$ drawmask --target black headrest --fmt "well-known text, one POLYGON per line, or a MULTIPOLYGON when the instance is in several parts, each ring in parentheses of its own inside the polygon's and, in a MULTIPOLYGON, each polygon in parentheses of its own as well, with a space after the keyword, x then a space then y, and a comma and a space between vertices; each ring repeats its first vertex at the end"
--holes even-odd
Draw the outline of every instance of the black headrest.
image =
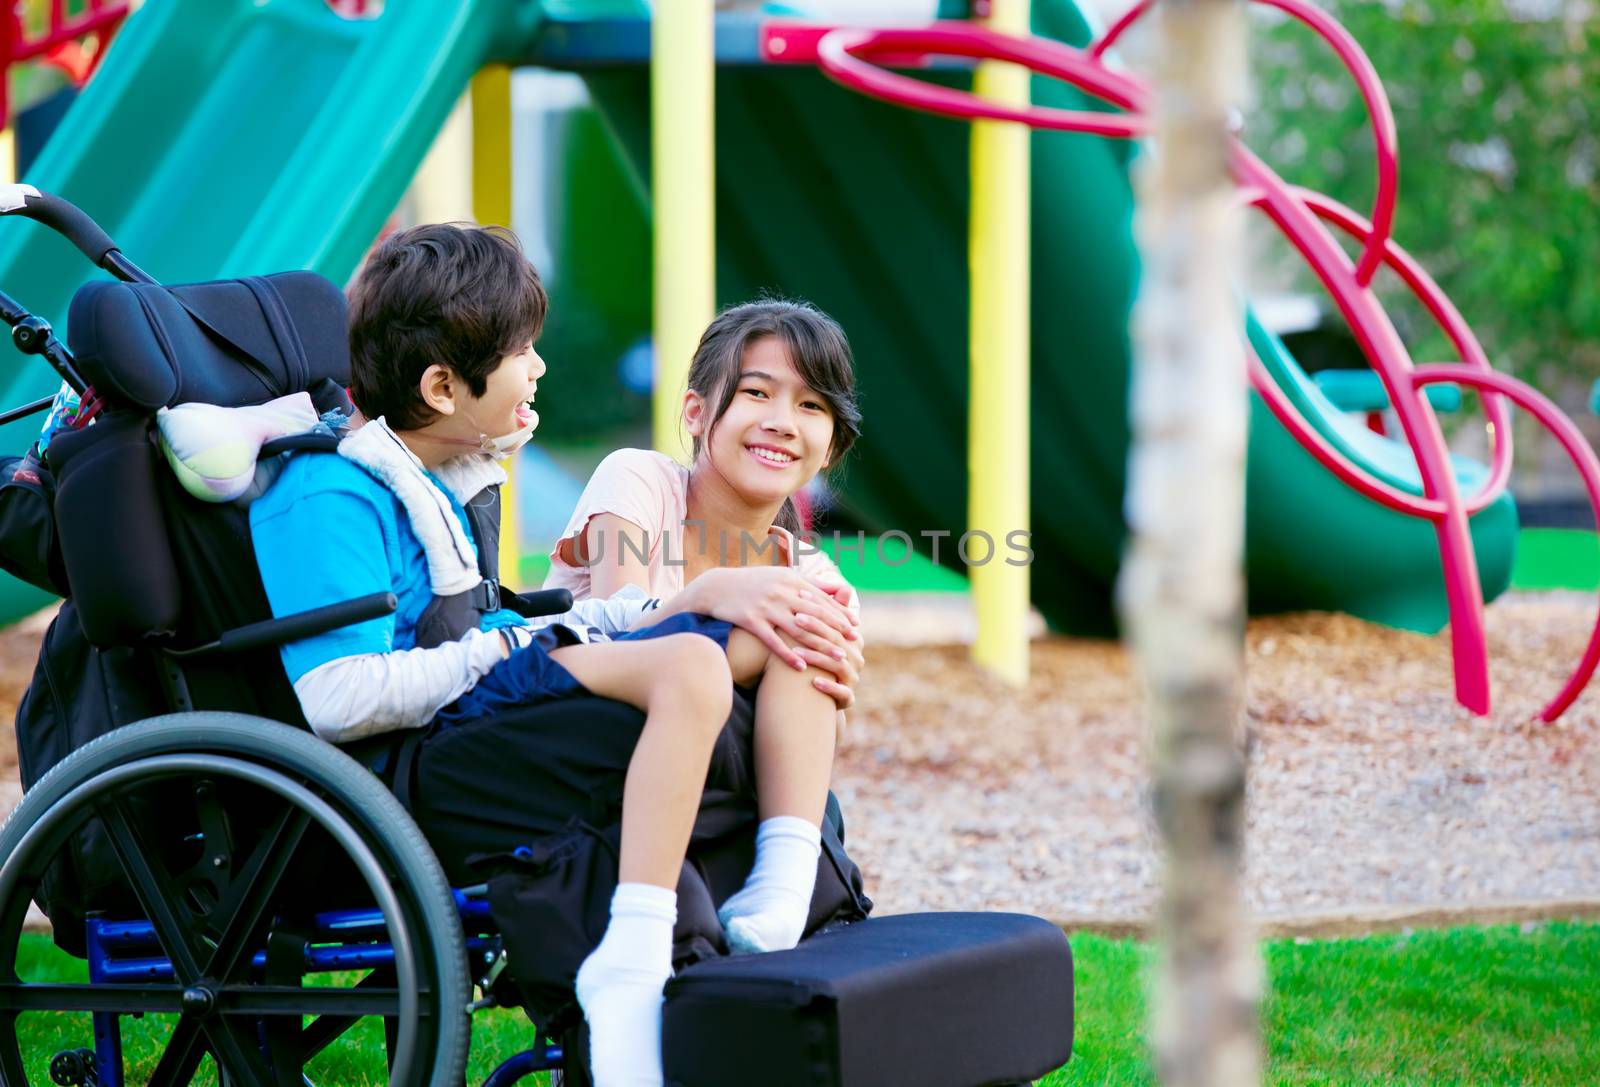
POLYGON ((119 405, 150 410, 185 402, 202 402, 230 406, 258 403, 308 388, 327 378, 347 386, 349 366, 345 297, 334 283, 315 273, 299 271, 268 276, 177 286, 98 281, 85 285, 75 294, 68 313, 69 345, 85 378, 97 391, 119 405))

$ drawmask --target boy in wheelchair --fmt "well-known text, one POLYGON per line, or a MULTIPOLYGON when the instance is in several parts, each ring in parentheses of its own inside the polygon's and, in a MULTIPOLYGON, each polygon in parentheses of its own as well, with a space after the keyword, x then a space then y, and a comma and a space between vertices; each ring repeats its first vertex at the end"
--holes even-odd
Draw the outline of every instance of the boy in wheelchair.
MULTIPOLYGON (((250 525, 258 567, 274 615, 288 615, 377 591, 396 594, 395 614, 284 645, 281 657, 307 721, 318 734, 337 743, 427 726, 429 737, 482 724, 508 711, 588 695, 620 701, 645 713, 623 785, 617 881, 604 936, 576 973, 577 996, 589 1025, 597 1084, 660 1083, 660 1003, 672 965, 680 876, 713 753, 731 709, 732 686, 759 680, 769 651, 688 591, 668 602, 613 597, 535 626, 499 604, 496 583, 483 577, 479 556, 494 540, 475 538, 469 503, 506 478, 498 463, 526 442, 538 420, 530 405, 545 365, 533 348, 547 309, 545 292, 511 235, 493 230, 434 224, 396 234, 376 249, 350 293, 352 397, 365 417, 333 454, 299 454, 251 508, 250 525)), ((761 839, 755 863, 781 886, 766 907, 797 914, 781 925, 798 936, 810 914, 822 837, 815 826, 761 839)), ((426 832, 445 787, 430 779, 415 789, 417 815, 426 832)), ((816 616, 845 630, 852 619, 820 592, 816 616)), ((517 796, 490 799, 514 812, 517 796)))
MULTIPOLYGON (((11 967, 30 898, 48 914, 57 944, 92 963, 89 987, 0 976, 0 1081, 26 1084, 17 1011, 47 1007, 93 1012, 93 1068, 107 1087, 123 1082, 119 1021, 152 1010, 181 1011, 154 1078, 183 1084, 209 1052, 226 1082, 304 1082, 301 1069, 363 1014, 392 1024, 392 1082, 458 1083, 466 1055, 467 951, 496 997, 517 996, 551 1039, 575 1026, 572 986, 586 958, 598 965, 586 990, 601 1083, 677 1081, 709 1086, 915 1083, 943 1087, 1016 1083, 1058 1066, 1071 1050, 1071 953, 1060 930, 1040 919, 978 914, 911 915, 846 926, 780 954, 729 958, 716 908, 746 880, 759 847, 749 699, 728 686, 754 671, 725 661, 716 645, 752 600, 592 601, 550 623, 526 625, 497 605, 532 608, 496 586, 497 474, 489 457, 525 439, 540 362, 530 349, 544 306, 537 280, 508 237, 443 227, 401 237, 379 255, 413 271, 398 307, 365 306, 383 292, 363 277, 352 341, 376 365, 354 384, 371 417, 335 454, 330 433, 273 438, 262 465, 282 472, 252 508, 199 495, 164 463, 153 432, 165 408, 246 409, 308 393, 315 411, 349 413, 346 298, 330 281, 306 272, 165 287, 138 270, 84 214, 32 189, 1 208, 49 223, 119 281, 86 283, 71 303, 71 350, 1 291, 0 314, 25 352, 42 355, 85 400, 80 418, 21 459, 0 457, 0 568, 64 598, 16 717, 25 799, 0 830, 0 975, 11 967), (345 991, 296 984, 305 974, 375 968, 345 991), (660 1050, 654 1050, 664 973, 674 966, 660 1050), (343 743, 353 762, 296 729, 298 723, 343 743), (312 817, 326 833, 303 850, 312 817)), ((832 806, 813 859, 806 931, 870 910, 832 806)), ((585 1071, 579 1033, 498 1069, 585 1071)))

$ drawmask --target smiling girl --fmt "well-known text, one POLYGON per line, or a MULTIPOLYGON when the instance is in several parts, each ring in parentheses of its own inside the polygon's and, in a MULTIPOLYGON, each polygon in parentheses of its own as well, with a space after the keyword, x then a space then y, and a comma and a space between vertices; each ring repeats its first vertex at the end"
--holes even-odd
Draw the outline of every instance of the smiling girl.
POLYGON ((850 348, 835 321, 806 303, 764 300, 727 309, 707 327, 691 364, 682 417, 694 444, 689 468, 660 453, 632 448, 614 452, 597 468, 553 553, 547 587, 568 587, 577 599, 606 598, 627 590, 684 605, 735 623, 727 646, 732 675, 742 685, 756 687, 755 769, 760 815, 755 866, 743 887, 718 910, 731 947, 746 952, 793 948, 803 932, 815 880, 821 824, 836 740, 835 717, 850 706, 862 662, 855 595, 829 558, 801 544, 794 495, 847 452, 860 432, 850 348))

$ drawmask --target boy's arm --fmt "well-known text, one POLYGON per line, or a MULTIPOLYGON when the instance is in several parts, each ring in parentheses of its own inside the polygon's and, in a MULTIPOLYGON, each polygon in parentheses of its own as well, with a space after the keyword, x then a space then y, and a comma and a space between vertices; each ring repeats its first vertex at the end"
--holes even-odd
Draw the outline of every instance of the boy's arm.
POLYGON ((341 657, 314 668, 295 681, 294 688, 306 720, 320 737, 335 742, 347 742, 388 731, 420 727, 467 691, 507 655, 507 644, 498 631, 471 630, 460 640, 433 647, 341 657))
MULTIPOLYGON (((421 726, 472 685, 506 654, 500 635, 474 631, 460 641, 426 649, 394 650, 395 617, 386 616, 285 645, 280 655, 309 725, 326 740, 347 741, 389 730, 421 726)), ((313 489, 288 501, 259 501, 251 510, 252 535, 263 586, 275 617, 377 592, 394 591, 394 582, 381 514, 367 496, 345 489, 313 489)))

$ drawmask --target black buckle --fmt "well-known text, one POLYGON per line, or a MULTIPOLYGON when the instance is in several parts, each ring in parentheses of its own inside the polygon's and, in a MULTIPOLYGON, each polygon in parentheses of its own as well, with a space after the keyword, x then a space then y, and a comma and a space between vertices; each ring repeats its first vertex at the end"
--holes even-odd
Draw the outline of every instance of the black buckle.
POLYGON ((490 578, 486 578, 480 584, 479 588, 483 593, 483 602, 480 609, 485 612, 492 612, 501 609, 501 595, 500 586, 497 580, 490 578))

